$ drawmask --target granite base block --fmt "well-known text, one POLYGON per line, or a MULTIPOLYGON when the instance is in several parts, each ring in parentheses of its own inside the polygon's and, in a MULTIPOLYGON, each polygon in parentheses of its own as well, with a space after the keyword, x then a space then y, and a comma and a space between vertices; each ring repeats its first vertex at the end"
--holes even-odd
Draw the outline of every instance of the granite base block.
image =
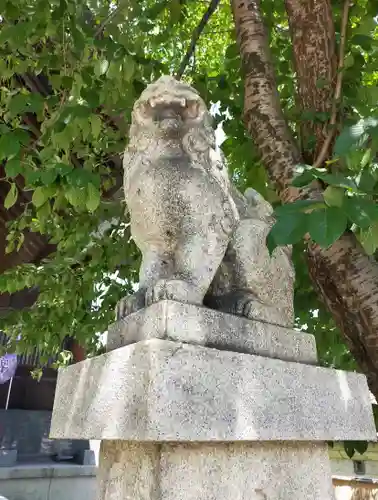
POLYGON ((51 430, 51 437, 62 439, 113 439, 137 441, 281 441, 376 440, 376 433, 366 379, 363 375, 246 354, 235 353, 163 340, 148 340, 124 347, 60 370, 58 376, 51 430))
POLYGON ((100 500, 122 500, 126 499, 151 500, 330 500, 334 498, 331 478, 331 474, 326 445, 322 443, 290 443, 180 444, 130 443, 118 441, 103 441, 101 447, 98 486, 100 500))
POLYGON ((155 338, 204 346, 241 353, 256 354, 261 356, 299 362, 309 364, 317 364, 317 352, 314 336, 279 326, 263 322, 250 320, 237 316, 194 305, 165 300, 159 302, 128 316, 109 326, 107 340, 107 351, 138 342, 155 338))

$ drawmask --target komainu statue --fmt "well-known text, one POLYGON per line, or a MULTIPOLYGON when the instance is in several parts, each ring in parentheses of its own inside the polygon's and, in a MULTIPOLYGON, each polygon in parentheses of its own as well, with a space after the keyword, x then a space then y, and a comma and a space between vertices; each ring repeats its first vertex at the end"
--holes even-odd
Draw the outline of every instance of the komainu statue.
POLYGON ((272 207, 254 190, 248 189, 244 196, 231 184, 223 157, 217 149, 210 115, 203 100, 193 88, 168 76, 164 76, 148 86, 134 106, 129 144, 124 155, 124 190, 131 223, 131 233, 142 254, 139 289, 134 295, 124 298, 118 303, 116 315, 118 319, 160 300, 168 299, 205 306, 225 312, 284 326, 291 327, 293 323, 293 283, 294 277, 289 248, 277 248, 271 258, 264 242, 272 224, 272 207))

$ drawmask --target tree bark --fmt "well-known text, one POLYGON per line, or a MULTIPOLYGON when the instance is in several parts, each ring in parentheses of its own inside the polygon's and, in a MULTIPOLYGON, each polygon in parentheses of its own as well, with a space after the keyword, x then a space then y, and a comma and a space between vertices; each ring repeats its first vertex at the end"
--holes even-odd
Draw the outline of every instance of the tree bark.
POLYGON ((346 233, 327 250, 316 245, 310 245, 308 249, 308 257, 309 273, 315 286, 342 333, 344 339, 360 368, 367 377, 370 389, 377 399, 378 397, 378 266, 373 258, 368 257, 352 233, 346 233))
MULTIPOLYGON (((263 21, 259 0, 231 0, 244 74, 245 84, 244 118, 247 129, 258 147, 263 163, 282 201, 288 203, 304 195, 290 185, 293 177, 295 165, 303 160, 285 122, 279 100, 266 32, 263 21)), ((359 366, 367 377, 371 391, 378 399, 378 267, 375 261, 368 257, 351 232, 344 235, 327 250, 308 241, 308 261, 310 275, 314 284, 334 318, 359 366)), ((313 186, 305 196, 316 196, 320 195, 319 186, 313 186)), ((318 57, 319 62, 329 60, 332 66, 334 57, 325 54, 324 58, 318 57)), ((292 0, 291 6, 306 4, 306 0, 301 2, 292 0)), ((313 88, 306 75, 307 84, 301 88, 313 88)), ((317 96, 306 97, 306 102, 313 102, 317 96)), ((309 44, 312 37, 306 32, 309 44)), ((323 5, 328 4, 328 0, 323 0, 323 5)), ((298 15, 295 22, 303 18, 298 15)), ((306 68, 307 60, 302 63, 306 68)), ((323 45, 328 47, 329 41, 323 45)))
POLYGON ((302 153, 306 162, 311 164, 315 161, 328 134, 327 124, 331 114, 337 74, 337 62, 335 32, 331 6, 329 0, 284 0, 288 16, 294 55, 294 62, 297 79, 297 92, 303 117, 301 124, 302 153))

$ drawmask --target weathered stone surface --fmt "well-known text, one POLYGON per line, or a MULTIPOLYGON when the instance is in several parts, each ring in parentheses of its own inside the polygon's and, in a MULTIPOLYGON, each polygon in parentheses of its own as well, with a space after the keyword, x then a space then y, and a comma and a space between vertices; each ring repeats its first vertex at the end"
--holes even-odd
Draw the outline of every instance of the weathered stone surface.
POLYGON ((308 440, 375 440, 376 434, 367 384, 363 375, 244 354, 235 353, 163 340, 149 340, 121 348, 59 371, 51 431, 51 436, 57 438, 114 439, 144 441, 231 441, 308 440))
POLYGON ((215 309, 245 317, 292 328, 294 322, 293 295, 294 272, 291 261, 291 248, 286 247, 278 248, 270 257, 266 244, 266 238, 274 222, 272 215, 274 209, 257 192, 252 189, 247 190, 244 197, 233 188, 233 196, 240 215, 240 220, 237 228, 233 234, 224 258, 205 297, 204 303, 215 309))
POLYGON ((178 444, 129 443, 116 441, 102 441, 99 475, 99 499, 110 500, 136 499, 142 500, 333 500, 331 477, 326 445, 320 443, 282 443, 192 444, 188 445, 178 444))
POLYGON ((107 341, 107 351, 140 341, 156 338, 189 343, 237 352, 256 354, 267 357, 312 364, 317 363, 317 354, 314 336, 298 332, 278 326, 223 313, 210 309, 193 305, 170 301, 161 301, 120 320, 109 327, 107 341))
POLYGON ((195 90, 186 84, 166 76, 148 86, 134 105, 130 133, 130 141, 124 157, 124 190, 131 223, 131 233, 142 254, 138 293, 120 300, 116 314, 118 319, 160 300, 168 299, 200 305, 205 301, 207 305, 219 310, 288 327, 293 325, 293 270, 288 249, 278 248, 270 258, 264 242, 272 224, 272 207, 256 192, 250 189, 246 198, 231 185, 224 160, 215 145, 215 136, 211 124, 211 117, 204 102, 195 90))

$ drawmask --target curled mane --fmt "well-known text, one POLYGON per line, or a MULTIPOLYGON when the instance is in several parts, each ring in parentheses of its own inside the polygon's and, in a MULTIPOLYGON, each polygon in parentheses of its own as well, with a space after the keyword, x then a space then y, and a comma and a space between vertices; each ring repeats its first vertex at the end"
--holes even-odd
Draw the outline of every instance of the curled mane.
POLYGON ((124 164, 125 170, 135 156, 142 154, 148 155, 149 150, 153 151, 155 156, 157 151, 169 148, 172 139, 162 136, 158 128, 151 118, 143 113, 143 108, 149 101, 158 97, 167 101, 167 107, 171 99, 179 97, 198 104, 198 116, 184 123, 182 127, 182 134, 179 133, 180 142, 183 150, 188 156, 192 163, 205 169, 226 187, 227 181, 227 175, 223 159, 216 149, 215 134, 212 125, 212 118, 204 102, 195 89, 184 83, 178 82, 171 77, 164 76, 146 88, 135 103, 132 114, 132 123, 130 129, 130 140, 125 153, 124 164))

